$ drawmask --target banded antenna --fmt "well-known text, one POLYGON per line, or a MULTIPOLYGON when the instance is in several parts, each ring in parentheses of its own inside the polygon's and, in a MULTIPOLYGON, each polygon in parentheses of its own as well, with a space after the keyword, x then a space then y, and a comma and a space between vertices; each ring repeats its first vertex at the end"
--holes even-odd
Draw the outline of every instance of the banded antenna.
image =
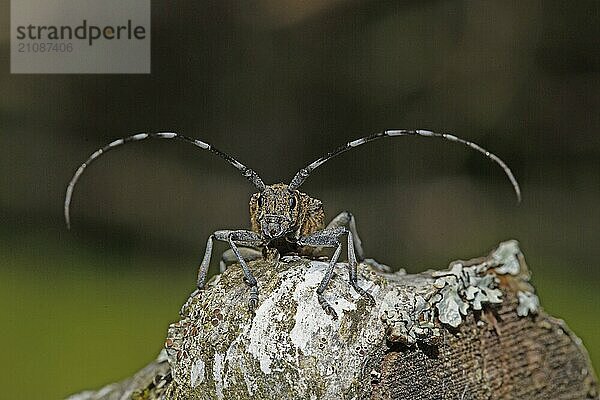
POLYGON ((200 140, 194 139, 172 132, 161 132, 157 133, 141 133, 124 138, 118 139, 93 153, 76 171, 68 185, 66 191, 64 206, 64 215, 67 226, 70 230, 70 214, 69 209, 74 188, 77 182, 87 167, 95 160, 105 153, 125 143, 143 140, 151 138, 160 139, 177 139, 191 144, 204 150, 208 150, 221 157, 237 169, 260 191, 265 190, 265 185, 256 172, 241 163, 231 156, 200 140))
POLYGON ((386 131, 373 134, 350 142, 330 152, 324 156, 318 159, 296 173, 289 185, 289 190, 297 190, 314 170, 332 158, 349 150, 365 143, 386 137, 403 136, 439 137, 451 141, 461 143, 483 154, 499 165, 504 171, 511 183, 517 197, 517 201, 521 202, 521 191, 517 181, 510 169, 500 158, 475 143, 462 139, 450 134, 441 134, 425 130, 386 130, 386 131))

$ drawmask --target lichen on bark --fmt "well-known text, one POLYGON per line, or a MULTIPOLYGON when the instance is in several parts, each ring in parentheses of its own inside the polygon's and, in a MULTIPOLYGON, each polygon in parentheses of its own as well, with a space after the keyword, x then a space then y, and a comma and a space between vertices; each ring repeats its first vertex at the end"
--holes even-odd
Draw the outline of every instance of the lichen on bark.
POLYGON ((374 296, 377 305, 371 306, 348 284, 348 264, 339 263, 325 296, 340 317, 336 320, 325 313, 317 301, 316 290, 326 270, 327 262, 287 256, 278 261, 256 261, 248 264, 258 281, 260 292, 259 305, 253 317, 247 307, 248 292, 237 264, 211 280, 206 289, 191 297, 182 308, 181 320, 170 325, 165 343, 166 357, 155 364, 169 370, 158 374, 162 378, 138 387, 134 395, 152 399, 402 399, 574 398, 597 398, 597 381, 584 348, 563 323, 545 314, 529 281, 530 273, 516 241, 502 242, 488 257, 451 263, 448 269, 412 275, 384 272, 374 263, 359 264, 359 285, 374 296))

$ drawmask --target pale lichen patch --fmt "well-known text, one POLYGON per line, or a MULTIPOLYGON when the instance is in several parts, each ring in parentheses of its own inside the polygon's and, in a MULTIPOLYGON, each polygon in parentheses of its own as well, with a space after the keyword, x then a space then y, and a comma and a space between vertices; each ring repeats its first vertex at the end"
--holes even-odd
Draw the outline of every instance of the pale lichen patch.
POLYGON ((521 252, 517 241, 511 239, 510 241, 502 242, 491 255, 491 257, 498 265, 495 269, 496 274, 503 274, 518 275, 520 272, 520 268, 519 255, 521 252))
POLYGON ((540 304, 537 295, 531 292, 519 291, 517 294, 518 299, 517 314, 520 316, 526 316, 530 314, 537 314, 540 304))
POLYGON ((488 270, 484 264, 480 264, 466 267, 461 263, 455 263, 447 274, 442 271, 436 272, 432 275, 440 277, 434 283, 435 288, 439 288, 439 292, 434 296, 433 300, 439 313, 439 319, 442 323, 447 324, 453 327, 458 327, 468 312, 469 308, 476 310, 481 310, 486 303, 497 304, 502 302, 502 292, 497 288, 498 280, 493 274, 487 274, 488 270))
POLYGON ((439 278, 436 282, 436 286, 443 284, 443 285, 437 294, 432 299, 438 311, 438 317, 440 321, 453 327, 458 327, 462 321, 462 316, 467 314, 469 303, 463 300, 459 292, 461 288, 458 279, 455 277, 454 276, 439 278))
MULTIPOLYGON (((295 323, 291 331, 289 336, 295 347, 305 355, 311 355, 313 350, 310 346, 319 335, 331 335, 333 330, 340 327, 340 321, 335 320, 324 312, 317 300, 316 289, 323 278, 327 267, 327 263, 319 262, 312 262, 303 280, 297 283, 293 293, 293 298, 298 305, 294 318, 295 323)), ((332 295, 325 297, 333 307, 338 315, 343 315, 348 311, 356 309, 356 303, 348 301, 342 297, 334 299, 332 295)), ((356 294, 352 297, 355 301, 361 296, 356 294)))
POLYGON ((203 382, 205 378, 205 363, 200 359, 194 363, 192 367, 190 380, 192 388, 197 386, 203 382))
POLYGON ((293 288, 294 278, 290 278, 282 281, 280 286, 269 295, 256 310, 256 314, 247 334, 249 338, 249 343, 247 347, 248 352, 254 356, 259 362, 260 368, 263 373, 267 374, 271 373, 271 365, 274 360, 281 359, 283 354, 287 353, 290 349, 289 339, 284 335, 280 329, 274 329, 275 326, 279 324, 288 317, 282 304, 289 303, 289 299, 286 299, 293 288))
MULTIPOLYGON (((430 274, 431 280, 421 279, 421 285, 414 284, 409 287, 399 285, 384 295, 379 315, 386 325, 386 333, 388 340, 402 342, 407 345, 414 345, 418 340, 435 341, 440 337, 439 323, 456 328, 463 322, 470 309, 480 311, 488 304, 502 304, 503 293, 498 287, 499 283, 498 274, 522 275, 519 258, 520 252, 516 241, 509 241, 501 244, 490 256, 488 260, 481 260, 466 267, 462 262, 453 262, 448 270, 432 271, 430 274)), ((389 275, 391 281, 401 283, 401 277, 389 275)))
POLYGON ((215 385, 215 393, 218 399, 224 399, 223 388, 223 376, 224 360, 224 356, 219 353, 215 353, 214 357, 213 366, 213 377, 215 385))
POLYGON ((388 277, 393 281, 398 281, 399 285, 391 287, 383 297, 379 311, 380 319, 384 322, 387 339, 393 342, 401 342, 409 346, 413 345, 419 340, 430 341, 434 342, 441 336, 439 328, 435 325, 433 304, 430 300, 437 290, 433 287, 434 279, 430 277, 421 276, 417 279, 411 280, 410 285, 400 284, 402 280, 408 281, 407 277, 402 275, 388 277))

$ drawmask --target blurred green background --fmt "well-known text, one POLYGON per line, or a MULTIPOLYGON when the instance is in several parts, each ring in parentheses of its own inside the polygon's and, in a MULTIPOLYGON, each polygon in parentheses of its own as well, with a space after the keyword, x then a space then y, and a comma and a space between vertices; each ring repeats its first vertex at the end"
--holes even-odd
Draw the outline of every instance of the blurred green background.
POLYGON ((74 170, 90 153, 114 139, 142 131, 173 130, 208 141, 257 170, 266 182, 288 181, 298 169, 347 140, 388 128, 420 128, 451 132, 474 141, 498 154, 511 166, 522 186, 524 198, 519 207, 501 170, 479 154, 452 143, 422 138, 397 138, 374 142, 327 163, 306 182, 302 189, 323 200, 330 217, 347 208, 355 214, 368 256, 415 273, 430 267, 445 267, 450 260, 484 255, 501 240, 518 238, 526 255, 542 304, 550 313, 561 318, 583 339, 597 368, 600 364, 600 257, 599 8, 598 1, 401 1, 285 1, 152 2, 152 75, 9 75, 9 2, 0 0, 0 284, 2 357, 0 379, 3 399, 53 399, 127 377, 153 359, 161 348, 169 322, 176 321, 179 307, 194 288, 197 266, 208 235, 215 229, 248 227, 247 201, 253 187, 220 159, 182 143, 158 141, 132 144, 106 155, 85 174, 73 198, 73 229, 67 232, 62 219, 63 192, 74 170))

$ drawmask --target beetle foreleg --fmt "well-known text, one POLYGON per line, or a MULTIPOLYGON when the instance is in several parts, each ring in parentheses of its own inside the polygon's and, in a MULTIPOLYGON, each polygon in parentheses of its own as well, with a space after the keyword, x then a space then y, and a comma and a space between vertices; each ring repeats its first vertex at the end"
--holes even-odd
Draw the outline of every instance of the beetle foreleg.
MULTIPOLYGON (((240 253, 246 262, 258 260, 263 258, 263 255, 261 251, 257 249, 248 247, 237 247, 240 253)), ((220 262, 220 273, 224 272, 230 265, 239 261, 232 249, 228 249, 227 251, 223 252, 220 262)))
POLYGON ((252 231, 240 230, 221 230, 215 232, 208 238, 205 253, 199 269, 197 284, 198 291, 204 288, 212 254, 213 240, 216 240, 228 242, 230 246, 242 268, 245 282, 250 286, 250 293, 249 306, 252 313, 258 304, 258 292, 257 281, 251 273, 237 245, 261 247, 262 241, 260 236, 252 231))
POLYGON ((359 294, 367 298, 370 304, 375 304, 373 297, 363 289, 358 286, 357 281, 357 262, 354 250, 354 243, 351 232, 345 227, 334 227, 313 233, 299 240, 299 244, 304 246, 323 247, 337 247, 331 259, 324 277, 321 282, 317 290, 318 301, 326 312, 336 319, 337 315, 334 310, 323 297, 323 293, 327 287, 332 277, 335 265, 338 261, 342 246, 339 238, 346 234, 348 237, 348 245, 349 279, 351 284, 359 294))
POLYGON ((249 307, 250 311, 253 313, 258 304, 258 288, 256 280, 250 271, 245 260, 244 259, 235 243, 235 232, 232 232, 229 236, 228 241, 232 250, 235 254, 242 268, 244 275, 244 280, 250 288, 249 307))

